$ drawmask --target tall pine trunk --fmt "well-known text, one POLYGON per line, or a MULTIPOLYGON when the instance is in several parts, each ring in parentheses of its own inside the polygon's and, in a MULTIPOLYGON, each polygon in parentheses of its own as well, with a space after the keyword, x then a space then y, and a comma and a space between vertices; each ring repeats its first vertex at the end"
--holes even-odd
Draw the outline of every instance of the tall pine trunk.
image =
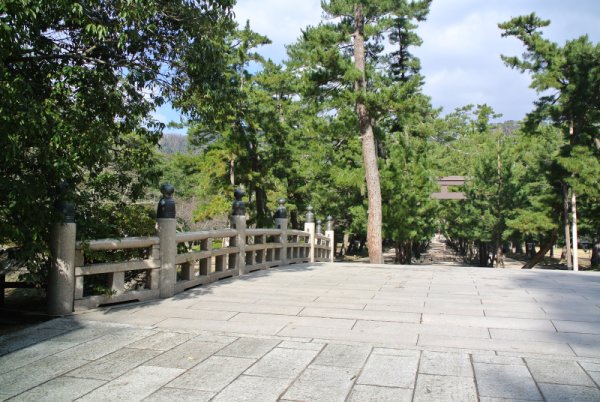
POLYGON ((600 267, 600 236, 596 235, 593 241, 592 253, 591 258, 591 266, 594 268, 600 267))
MULTIPOLYGON (((578 256, 578 238, 577 225, 576 202, 576 194, 574 189, 572 189, 571 194, 572 229, 571 233, 572 237, 573 256, 572 254, 573 261, 573 271, 579 271, 578 256)), ((571 119, 570 122, 569 132, 570 136, 570 144, 573 145, 574 141, 574 126, 573 119, 571 119)))
POLYGON ((382 224, 382 209, 380 180, 377 161, 376 145, 372 123, 369 113, 362 96, 366 91, 365 67, 366 63, 364 29, 364 18, 361 4, 356 4, 354 10, 355 31, 354 36, 354 62, 356 69, 362 72, 362 76, 355 81, 355 90, 357 94, 356 109, 362 141, 362 150, 368 196, 367 244, 370 263, 379 264, 383 263, 381 228, 382 224))
POLYGON ((554 229, 546 243, 541 246, 539 251, 534 255, 533 255, 531 259, 524 264, 522 268, 524 269, 528 269, 532 268, 539 263, 548 252, 554 244, 556 240, 558 231, 554 229))
POLYGON ((562 184, 563 196, 564 231, 567 269, 572 269, 571 246, 569 222, 569 192, 567 184, 563 182, 562 184))
POLYGON ((576 194, 574 190, 572 190, 571 195, 571 200, 572 222, 572 240, 573 256, 572 254, 573 262, 573 271, 579 271, 578 256, 578 238, 577 225, 576 202, 576 194))

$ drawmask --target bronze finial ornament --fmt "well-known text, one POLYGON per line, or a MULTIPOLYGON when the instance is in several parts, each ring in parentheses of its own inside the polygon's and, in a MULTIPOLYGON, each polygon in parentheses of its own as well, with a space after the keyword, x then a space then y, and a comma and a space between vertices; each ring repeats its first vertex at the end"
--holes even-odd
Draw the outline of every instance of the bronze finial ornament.
POLYGON ((157 218, 167 218, 176 219, 176 210, 175 201, 172 197, 174 193, 174 186, 168 183, 160 185, 160 189, 162 196, 158 203, 157 212, 157 218))

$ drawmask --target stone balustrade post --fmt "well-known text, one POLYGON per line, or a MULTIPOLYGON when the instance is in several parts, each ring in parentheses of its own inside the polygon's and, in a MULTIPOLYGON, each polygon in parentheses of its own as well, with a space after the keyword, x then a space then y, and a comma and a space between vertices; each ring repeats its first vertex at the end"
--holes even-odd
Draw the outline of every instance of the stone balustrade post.
POLYGON ((315 233, 316 231, 315 242, 315 261, 321 261, 325 252, 324 251, 321 247, 322 246, 324 242, 321 238, 317 238, 317 235, 323 235, 322 226, 322 222, 319 218, 316 221, 316 226, 315 233))
POLYGON ((174 192, 174 187, 169 184, 163 184, 160 188, 162 195, 157 208, 157 219, 160 253, 159 288, 160 298, 167 298, 174 295, 177 272, 176 267, 177 248, 176 235, 176 213, 175 202, 172 197, 174 192))
POLYGON ((275 213, 274 218, 275 227, 282 230, 279 243, 280 242, 281 246, 280 251, 280 256, 279 260, 281 265, 287 265, 288 262, 287 257, 287 247, 288 241, 287 236, 288 220, 287 211, 285 205, 286 200, 284 198, 280 198, 277 202, 278 202, 278 207, 275 213))
POLYGON ((326 228, 325 235, 329 240, 329 260, 330 262, 334 262, 335 254, 335 246, 333 222, 333 218, 329 215, 326 220, 326 228))
POLYGON ((314 263, 315 261, 315 217, 312 211, 313 210, 312 206, 308 206, 307 209, 306 218, 304 226, 304 231, 310 233, 309 240, 309 262, 314 263))
POLYGON ((61 221, 53 225, 51 232, 51 240, 50 244, 52 256, 51 266, 49 274, 47 292, 47 310, 49 315, 56 316, 71 314, 74 308, 75 274, 76 229, 74 204, 64 199, 68 186, 64 181, 59 187, 59 200, 55 205, 61 216, 61 221))
POLYGON ((239 249, 236 260, 236 267, 239 275, 243 275, 247 273, 246 270, 246 231, 247 227, 246 216, 246 210, 244 202, 242 201, 242 197, 245 196, 245 192, 239 188, 234 191, 234 196, 235 200, 232 206, 232 213, 230 220, 231 228, 236 230, 237 234, 235 240, 235 244, 239 249))

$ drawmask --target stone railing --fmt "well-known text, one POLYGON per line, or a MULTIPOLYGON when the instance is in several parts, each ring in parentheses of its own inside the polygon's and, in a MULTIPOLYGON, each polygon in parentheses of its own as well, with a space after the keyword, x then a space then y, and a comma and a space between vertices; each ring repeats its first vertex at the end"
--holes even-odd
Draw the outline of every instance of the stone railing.
POLYGON ((74 307, 96 307, 101 304, 116 303, 134 300, 147 300, 159 297, 159 278, 160 260, 159 237, 134 237, 117 240, 113 239, 94 240, 86 243, 77 242, 76 246, 74 266, 75 285, 74 296, 74 307), (135 251, 146 255, 139 258, 122 261, 97 263, 85 263, 85 253, 105 251, 135 251), (88 279, 101 277, 102 283, 101 294, 89 295, 86 283, 88 279), (142 276, 136 281, 135 276, 142 276), (126 281, 126 273, 128 277, 126 281))
POLYGON ((175 203, 172 197, 174 187, 164 184, 161 188, 163 195, 159 203, 157 214, 158 235, 151 237, 136 237, 75 242, 75 219, 57 225, 54 230, 53 247, 54 260, 48 287, 48 308, 51 315, 62 315, 71 313, 74 308, 92 308, 102 305, 170 297, 187 289, 219 280, 277 266, 306 262, 332 262, 334 257, 334 235, 332 218, 328 217, 326 230, 324 235, 319 220, 315 224, 314 214, 309 206, 303 231, 288 229, 288 221, 283 199, 278 201, 279 206, 275 214, 275 228, 246 228, 245 206, 241 200, 243 192, 236 190, 230 229, 176 233, 175 203), (109 252, 110 263, 101 252, 109 252))

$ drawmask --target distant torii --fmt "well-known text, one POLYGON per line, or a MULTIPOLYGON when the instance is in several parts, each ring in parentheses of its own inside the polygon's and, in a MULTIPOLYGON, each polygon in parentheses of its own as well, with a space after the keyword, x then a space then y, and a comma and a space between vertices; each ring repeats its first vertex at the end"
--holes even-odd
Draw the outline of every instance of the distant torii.
POLYGON ((435 199, 446 200, 459 200, 466 199, 466 195, 462 192, 448 192, 448 186, 459 186, 464 185, 465 181, 465 176, 447 176, 440 178, 436 181, 440 186, 442 191, 432 193, 431 197, 435 199))

